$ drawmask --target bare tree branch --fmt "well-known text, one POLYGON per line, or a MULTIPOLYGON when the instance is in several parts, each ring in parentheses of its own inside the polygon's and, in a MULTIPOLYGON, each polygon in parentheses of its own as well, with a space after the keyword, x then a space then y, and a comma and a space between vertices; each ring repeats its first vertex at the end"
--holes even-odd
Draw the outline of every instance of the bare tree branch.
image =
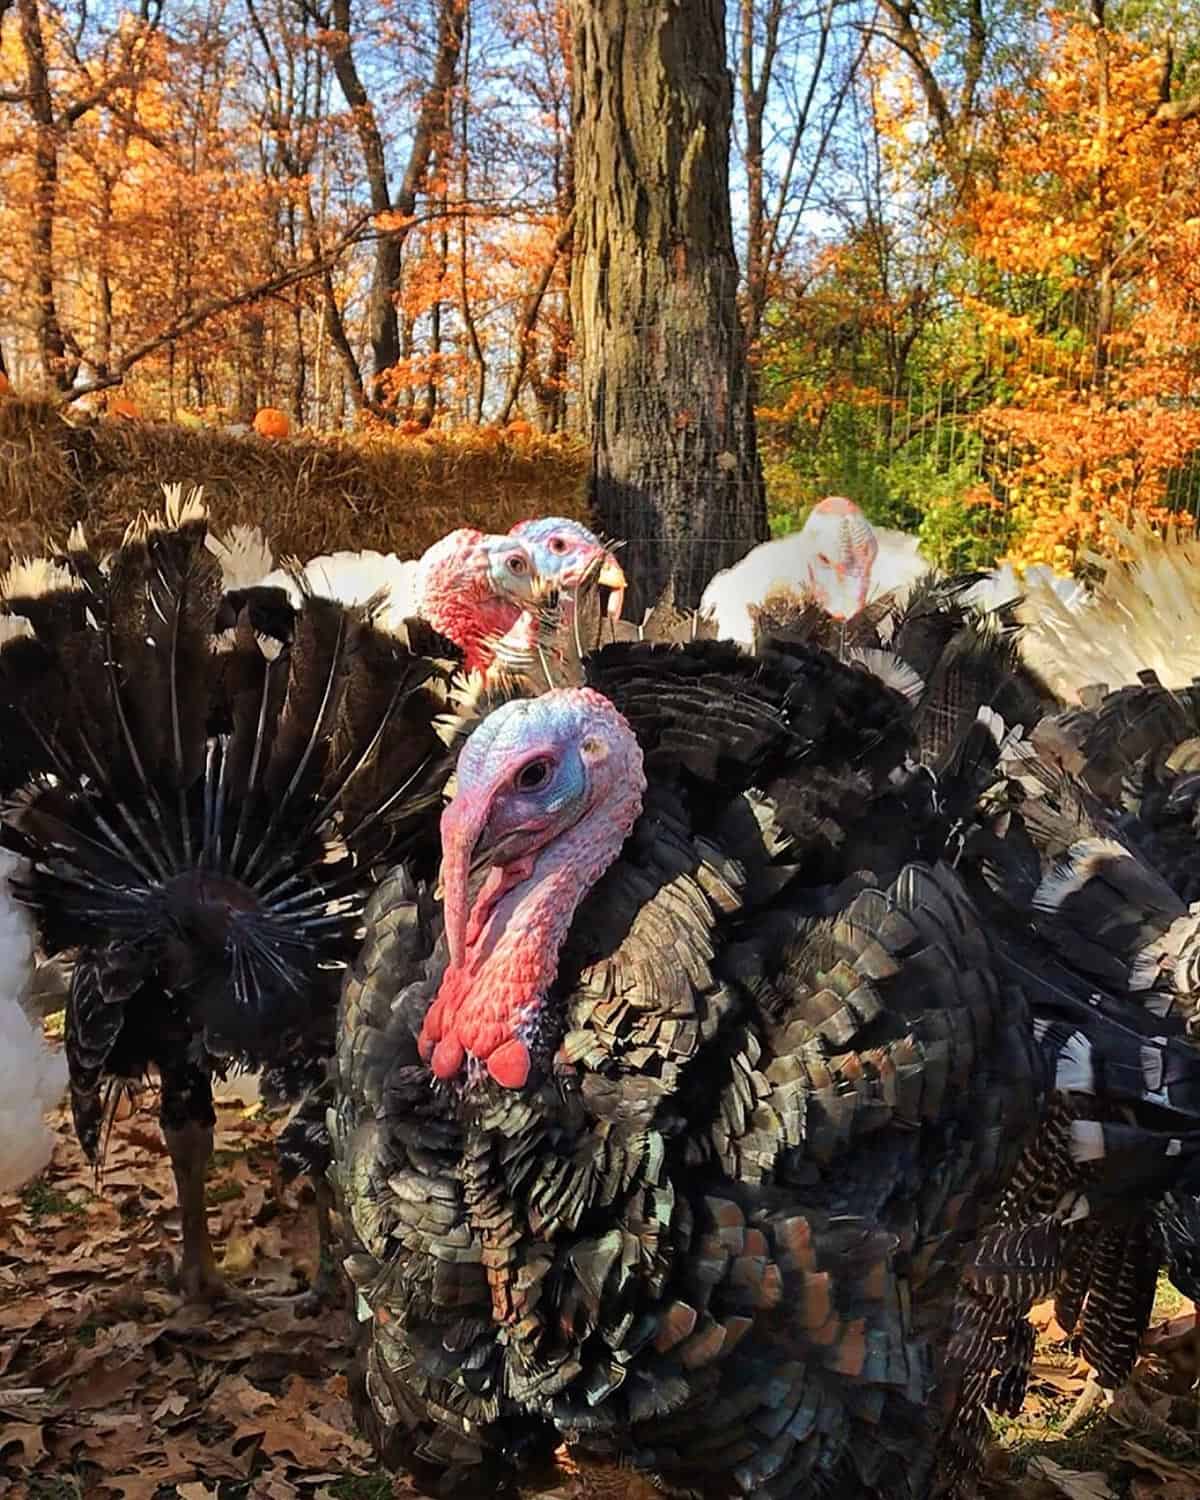
POLYGON ((575 215, 573 209, 560 229, 546 263, 537 282, 525 301, 520 322, 516 331, 516 360, 498 419, 501 426, 508 422, 520 393, 529 362, 529 342, 537 323, 542 303, 561 255, 571 239, 574 231, 575 215))

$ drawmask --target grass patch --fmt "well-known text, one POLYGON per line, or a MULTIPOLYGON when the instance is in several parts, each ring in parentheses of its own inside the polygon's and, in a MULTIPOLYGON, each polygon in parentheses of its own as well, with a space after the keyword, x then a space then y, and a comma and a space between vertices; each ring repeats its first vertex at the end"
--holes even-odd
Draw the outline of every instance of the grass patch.
POLYGON ((385 1471, 381 1470, 369 1475, 348 1475, 332 1484, 328 1492, 335 1500, 392 1500, 394 1489, 392 1477, 385 1471))
POLYGON ((35 1222, 47 1217, 59 1217, 78 1220, 86 1216, 87 1209, 86 1204, 75 1199, 65 1192, 49 1185, 43 1177, 35 1179, 22 1190, 21 1199, 26 1212, 35 1222))
POLYGON ((1173 1285, 1165 1269, 1159 1272, 1152 1315, 1152 1322, 1166 1321, 1180 1314, 1187 1304, 1187 1300, 1173 1285))
POLYGON ((227 1202, 238 1200, 244 1197, 244 1188, 240 1183, 231 1180, 221 1182, 209 1183, 206 1188, 205 1197, 206 1204, 211 1207, 227 1202))

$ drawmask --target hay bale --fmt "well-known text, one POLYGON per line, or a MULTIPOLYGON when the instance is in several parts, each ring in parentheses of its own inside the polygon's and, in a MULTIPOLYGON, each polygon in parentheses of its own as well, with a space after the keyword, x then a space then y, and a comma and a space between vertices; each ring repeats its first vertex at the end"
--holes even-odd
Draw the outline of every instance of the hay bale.
POLYGON ((10 553, 37 550, 46 535, 64 538, 71 525, 85 514, 87 484, 95 475, 94 439, 90 428, 74 426, 64 419, 55 403, 42 398, 13 398, 0 400, 0 553, 6 562, 10 553))
POLYGON ((243 521, 262 526, 280 555, 308 557, 336 550, 370 548, 414 557, 445 532, 461 524, 502 531, 528 515, 552 513, 582 517, 586 453, 581 443, 531 436, 508 438, 492 430, 414 438, 388 433, 345 436, 300 436, 283 442, 159 423, 102 423, 82 433, 94 448, 94 463, 85 475, 72 446, 82 436, 45 403, 0 403, 0 527, 7 538, 32 525, 45 534, 63 536, 74 521, 82 519, 98 545, 115 545, 132 514, 160 506, 162 483, 200 484, 217 528, 243 521), (11 408, 27 408, 22 418, 11 408))

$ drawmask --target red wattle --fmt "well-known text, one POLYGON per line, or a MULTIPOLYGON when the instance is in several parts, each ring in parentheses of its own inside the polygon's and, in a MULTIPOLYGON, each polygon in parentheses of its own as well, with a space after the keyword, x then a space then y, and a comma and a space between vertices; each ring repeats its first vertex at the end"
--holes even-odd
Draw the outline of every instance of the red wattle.
POLYGON ((465 1051, 456 1037, 450 1036, 439 1041, 433 1051, 431 1062, 431 1069, 438 1078, 445 1080, 452 1078, 459 1072, 465 1061, 465 1051))
POLYGON ((503 1087, 513 1089, 522 1088, 527 1081, 531 1065, 530 1055, 525 1043, 515 1038, 505 1043, 492 1052, 487 1061, 488 1072, 495 1081, 503 1087))

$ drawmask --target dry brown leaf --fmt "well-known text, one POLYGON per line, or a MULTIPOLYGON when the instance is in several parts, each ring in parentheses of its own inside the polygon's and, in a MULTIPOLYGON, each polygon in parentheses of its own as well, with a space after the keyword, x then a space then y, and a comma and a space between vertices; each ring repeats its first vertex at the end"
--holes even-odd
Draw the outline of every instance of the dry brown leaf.
POLYGON ((42 1424, 6 1423, 0 1430, 0 1457, 8 1464, 32 1469, 47 1455, 42 1424))
POLYGON ((1131 1440, 1125 1440, 1120 1451, 1140 1468, 1145 1469, 1162 1479, 1189 1482, 1193 1485, 1196 1494, 1200 1496, 1200 1462, 1187 1467, 1131 1440))
POLYGON ((159 1473, 130 1472, 104 1477, 100 1484, 104 1493, 113 1496, 117 1500, 154 1500, 158 1490, 164 1481, 159 1473))
POLYGON ((1200 1493, 1200 1473, 1188 1479, 1164 1479, 1160 1477, 1149 1478, 1136 1474, 1132 1480, 1130 1492, 1131 1500, 1195 1500, 1200 1493))
POLYGON ((1068 1470, 1043 1455, 1037 1455, 1030 1463, 1028 1472, 1033 1476, 1044 1479, 1069 1500, 1115 1500, 1115 1493, 1110 1487, 1105 1474, 1095 1471, 1079 1472, 1068 1470))

